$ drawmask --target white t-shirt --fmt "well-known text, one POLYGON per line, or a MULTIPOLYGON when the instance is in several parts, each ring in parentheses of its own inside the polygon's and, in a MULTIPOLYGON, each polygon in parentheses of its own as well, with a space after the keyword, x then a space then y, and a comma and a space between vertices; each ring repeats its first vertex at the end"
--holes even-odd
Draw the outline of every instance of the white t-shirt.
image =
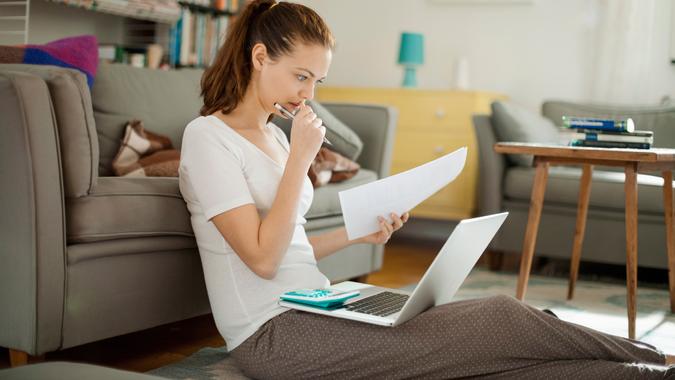
MULTIPOLYGON (((265 217, 273 203, 284 168, 253 144, 214 116, 197 117, 189 123, 184 131, 179 172, 180 189, 191 215, 191 222, 196 238, 202 262, 209 298, 217 328, 226 341, 228 350, 233 350, 267 321, 288 309, 278 306, 277 301, 281 293, 300 288, 320 288, 329 286, 329 281, 318 269, 312 247, 307 238, 303 225, 306 221, 303 216, 309 208, 313 197, 313 189, 310 180, 306 178, 303 186, 295 228, 289 247, 279 266, 276 276, 270 280, 263 279, 250 270, 224 239, 210 219, 226 211, 247 204, 255 204, 261 218, 265 217)), ((271 129, 279 142, 288 153, 290 147, 285 135, 276 125, 269 123, 266 127, 271 129)))

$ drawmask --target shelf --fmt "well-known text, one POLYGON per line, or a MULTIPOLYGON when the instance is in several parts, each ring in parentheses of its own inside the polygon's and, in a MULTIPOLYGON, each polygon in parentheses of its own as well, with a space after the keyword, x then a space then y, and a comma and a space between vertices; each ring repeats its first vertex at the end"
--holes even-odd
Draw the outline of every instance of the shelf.
POLYGON ((176 1, 172 0, 79 0, 74 1, 64 0, 48 0, 53 2, 75 7, 104 13, 108 13, 133 18, 171 24, 176 22, 180 16, 181 8, 176 1))
POLYGON ((15 0, 8 1, 4 0, 0 0, 0 24, 4 25, 0 33, 0 45, 13 45, 19 43, 26 44, 28 41, 28 33, 29 13, 30 4, 28 0, 21 1, 15 0))

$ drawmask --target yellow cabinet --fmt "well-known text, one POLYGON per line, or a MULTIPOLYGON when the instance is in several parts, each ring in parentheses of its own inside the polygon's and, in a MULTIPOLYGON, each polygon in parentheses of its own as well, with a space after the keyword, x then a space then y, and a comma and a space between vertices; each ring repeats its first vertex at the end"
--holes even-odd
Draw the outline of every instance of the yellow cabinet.
POLYGON ((444 155, 464 146, 468 148, 467 162, 463 171, 453 182, 411 211, 413 216, 436 219, 457 220, 473 216, 476 208, 476 184, 478 176, 477 145, 471 118, 475 113, 489 113, 490 104, 493 100, 505 98, 501 95, 483 92, 406 89, 402 88, 380 89, 371 88, 321 87, 317 89, 317 99, 321 101, 352 102, 389 105, 398 109, 399 115, 394 145, 391 172, 393 174, 406 170, 444 155))

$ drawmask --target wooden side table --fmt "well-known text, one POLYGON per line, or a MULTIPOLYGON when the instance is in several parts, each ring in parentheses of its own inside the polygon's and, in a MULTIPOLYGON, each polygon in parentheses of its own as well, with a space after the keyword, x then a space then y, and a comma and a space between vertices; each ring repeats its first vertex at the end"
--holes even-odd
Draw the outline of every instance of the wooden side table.
POLYGON ((637 269, 637 172, 661 172, 664 180, 663 189, 669 275, 670 304, 671 312, 675 313, 675 236, 673 228, 674 209, 673 205, 672 172, 675 167, 675 149, 653 149, 647 150, 574 147, 558 145, 509 142, 495 143, 494 150, 499 153, 533 155, 536 171, 533 185, 527 226, 523 246, 517 290, 517 298, 523 301, 525 294, 532 262, 547 180, 549 165, 581 165, 583 169, 578 200, 578 209, 571 264, 568 294, 568 299, 572 298, 577 277, 590 194, 590 188, 593 165, 625 167, 625 207, 627 292, 627 309, 629 328, 629 338, 635 338, 637 269))

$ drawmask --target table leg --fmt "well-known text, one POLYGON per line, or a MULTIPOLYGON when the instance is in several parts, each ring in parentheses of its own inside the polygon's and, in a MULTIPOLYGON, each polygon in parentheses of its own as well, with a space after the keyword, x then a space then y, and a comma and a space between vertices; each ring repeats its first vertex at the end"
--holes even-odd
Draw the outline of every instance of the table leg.
POLYGON ((629 338, 635 339, 636 307, 637 265, 637 201, 638 197, 637 188, 637 163, 631 163, 626 165, 625 170, 625 208, 626 248, 626 262, 627 284, 627 310, 629 326, 629 338))
POLYGON ((549 163, 535 158, 535 162, 536 170, 531 197, 527 228, 524 240, 520 266, 520 272, 517 287, 517 298, 522 301, 524 298, 532 262, 544 197, 548 174, 549 163))
POLYGON ((673 230, 673 222, 674 216, 672 180, 672 172, 669 170, 662 172, 664 181, 663 191, 664 197, 664 206, 666 231, 669 274, 670 302, 670 308, 672 313, 675 313, 675 234, 673 230))
POLYGON ((590 195, 590 191, 593 166, 586 164, 583 167, 578 199, 578 206, 573 249, 570 268, 570 273, 567 299, 570 300, 573 298, 575 286, 578 275, 579 265, 586 224, 588 206, 590 195))
POLYGON ((16 367, 26 365, 28 362, 28 354, 24 352, 12 349, 9 349, 10 363, 10 367, 16 367))

